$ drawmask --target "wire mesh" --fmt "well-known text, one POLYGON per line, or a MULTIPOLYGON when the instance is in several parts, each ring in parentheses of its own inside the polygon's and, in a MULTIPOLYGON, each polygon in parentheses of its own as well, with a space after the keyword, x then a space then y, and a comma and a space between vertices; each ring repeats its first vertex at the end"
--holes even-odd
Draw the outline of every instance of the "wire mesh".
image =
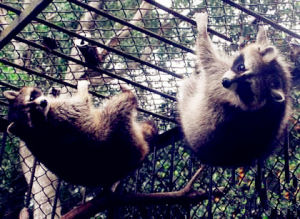
MULTIPOLYGON (((72 93, 78 80, 85 78, 91 82, 90 90, 94 97, 95 104, 100 105, 104 98, 112 96, 120 91, 120 84, 128 84, 137 95, 139 103, 139 118, 154 120, 161 133, 175 127, 177 123, 176 95, 183 77, 188 77, 194 70, 194 45, 196 37, 195 23, 192 19, 195 13, 207 9, 209 16, 209 25, 214 45, 232 55, 241 43, 253 41, 256 35, 258 22, 264 17, 270 40, 292 61, 295 83, 293 92, 294 112, 290 119, 286 140, 278 142, 278 150, 269 158, 258 165, 252 167, 235 169, 207 168, 195 184, 194 188, 209 191, 211 187, 223 187, 228 191, 224 196, 204 201, 198 204, 174 205, 128 206, 99 213, 99 219, 111 216, 118 218, 157 218, 250 217, 299 217, 299 182, 300 178, 299 147, 300 136, 299 91, 299 71, 300 67, 291 55, 291 43, 299 43, 300 25, 300 0, 273 1, 269 0, 238 0, 233 2, 255 13, 255 18, 244 10, 225 3, 231 1, 192 1, 178 0, 161 2, 133 0, 84 1, 78 0, 55 0, 35 18, 0 51, 0 85, 1 93, 6 90, 28 86, 37 86, 47 93, 53 87, 61 89, 61 93, 72 93), (86 58, 84 51, 94 55, 86 58)), ((20 150, 25 146, 17 139, 3 132, 0 159, 1 163, 0 202, 0 217, 9 218, 19 214, 23 207, 29 207, 35 218, 51 218, 58 217, 80 204, 92 198, 98 191, 90 188, 84 188, 61 182, 40 163, 35 164, 31 154, 20 150)), ((178 190, 184 186, 201 164, 185 146, 185 141, 175 141, 165 148, 154 148, 139 170, 122 180, 118 189, 118 193, 137 192, 164 192, 178 190)), ((0 4, 0 26, 2 31, 25 9, 31 5, 32 1, 3 0, 0 4)), ((2 94, 0 100, 0 115, 4 118, 7 114, 7 103, 2 94)))

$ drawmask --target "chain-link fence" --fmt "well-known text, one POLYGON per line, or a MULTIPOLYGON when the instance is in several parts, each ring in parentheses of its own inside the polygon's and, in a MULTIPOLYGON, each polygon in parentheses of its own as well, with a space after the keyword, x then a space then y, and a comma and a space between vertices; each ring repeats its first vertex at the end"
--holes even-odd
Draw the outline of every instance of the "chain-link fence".
MULTIPOLYGON (((200 161, 185 147, 185 143, 177 129, 177 120, 176 97, 182 78, 187 77, 194 71, 194 48, 196 33, 194 14, 205 9, 209 13, 209 28, 214 44, 220 49, 230 54, 234 53, 241 44, 253 41, 256 35, 258 24, 265 24, 270 39, 282 52, 290 63, 293 76, 293 114, 290 119, 288 129, 282 141, 278 141, 278 149, 267 159, 247 168, 227 169, 206 166, 194 184, 194 189, 205 193, 203 200, 194 201, 182 200, 150 204, 129 204, 119 207, 106 209, 97 214, 97 218, 201 218, 205 217, 214 218, 232 217, 247 218, 261 217, 268 218, 300 218, 299 203, 300 158, 299 154, 300 132, 299 92, 300 64, 300 0, 238 0, 234 1, 224 0, 196 1, 176 0, 159 2, 150 0, 113 0, 103 1, 63 0, 45 1, 21 0, 3 0, 0 4, 0 23, 2 31, 0 37, 0 83, 1 95, 0 100, 1 126, 5 127, 8 103, 1 93, 9 89, 16 90, 24 86, 38 86, 46 93, 52 88, 59 88, 62 93, 72 93, 78 80, 86 79, 91 82, 90 91, 93 95, 95 104, 99 106, 105 98, 119 93, 121 84, 128 84, 137 96, 139 104, 139 118, 154 120, 160 134, 158 145, 154 145, 149 155, 140 169, 121 181, 115 192, 121 195, 126 194, 163 192, 177 191, 183 188, 200 166, 200 161), (215 188, 224 192, 214 196, 215 188)), ((55 218, 92 199, 101 189, 83 188, 61 181, 33 157, 24 144, 17 138, 3 131, 0 150, 0 218, 16 218, 24 207, 29 209, 34 218, 55 218)))

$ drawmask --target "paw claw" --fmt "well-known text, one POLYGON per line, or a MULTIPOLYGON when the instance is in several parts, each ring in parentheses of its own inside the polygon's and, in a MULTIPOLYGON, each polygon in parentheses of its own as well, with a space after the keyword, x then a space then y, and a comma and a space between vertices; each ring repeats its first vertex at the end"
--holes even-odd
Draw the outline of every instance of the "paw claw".
POLYGON ((131 92, 130 87, 129 86, 124 84, 120 84, 120 88, 122 92, 131 92))

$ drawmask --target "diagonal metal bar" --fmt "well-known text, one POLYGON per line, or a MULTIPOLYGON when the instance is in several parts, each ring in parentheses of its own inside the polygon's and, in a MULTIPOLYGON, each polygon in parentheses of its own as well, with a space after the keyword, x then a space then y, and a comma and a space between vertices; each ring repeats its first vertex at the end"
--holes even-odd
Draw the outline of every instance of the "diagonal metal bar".
POLYGON ((4 82, 0 80, 0 85, 5 86, 3 87, 8 87, 10 89, 15 90, 19 90, 19 88, 15 86, 8 83, 4 82))
MULTIPOLYGON (((118 49, 110 47, 97 41, 90 39, 71 31, 65 29, 52 23, 46 21, 42 19, 36 18, 34 20, 40 23, 60 31, 69 35, 69 36, 77 38, 85 41, 91 44, 91 45, 95 45, 109 51, 117 54, 121 56, 125 57, 129 59, 157 70, 168 74, 180 79, 184 77, 183 76, 166 69, 163 68, 149 62, 142 60, 139 58, 135 56, 126 53, 118 49)), ((19 15, 20 11, 16 9, 6 5, 0 3, 0 7, 4 8, 7 10, 13 11, 15 13, 19 15)))
MULTIPOLYGON (((118 49, 113 48, 99 42, 95 41, 73 32, 60 27, 51 23, 46 22, 49 27, 50 27, 54 28, 63 32, 73 37, 75 37, 85 41, 91 44, 91 45, 95 45, 109 51, 117 54, 121 56, 125 57, 129 59, 147 66, 155 69, 159 71, 164 72, 175 77, 179 78, 183 78, 183 76, 158 66, 146 61, 140 59, 135 56, 128 54, 118 49)), ((46 23, 45 21, 44 24, 46 24, 46 23)))
POLYGON ((296 38, 300 39, 300 35, 286 28, 281 26, 269 19, 254 12, 253 11, 246 8, 230 0, 221 0, 229 5, 236 8, 258 19, 266 23, 267 23, 276 29, 280 30, 296 38))
POLYGON ((22 12, 18 9, 12 7, 8 5, 4 4, 1 2, 0 3, 0 7, 6 10, 11 11, 18 15, 22 14, 20 13, 22 12))
MULTIPOLYGON (((75 88, 76 90, 76 85, 74 85, 72 84, 59 79, 54 78, 50 76, 44 74, 40 72, 16 64, 0 58, 0 62, 6 65, 8 65, 21 70, 29 73, 46 79, 68 87, 75 88)), ((155 113, 139 108, 138 107, 138 111, 139 111, 157 118, 158 118, 171 122, 176 123, 178 122, 174 119, 155 113)), ((96 93, 98 92, 89 91, 90 95, 91 93, 92 95, 103 99, 109 97, 96 93)), ((0 85, 6 86, 16 90, 16 87, 10 85, 1 81, 0 80, 0 85)))
POLYGON ((15 18, 11 24, 1 32, 0 39, 0 50, 8 43, 10 42, 12 38, 16 35, 30 22, 44 9, 53 1, 51 0, 36 0, 30 4, 19 16, 15 18))
POLYGON ((194 53, 195 53, 195 51, 185 46, 179 44, 174 41, 163 37, 155 33, 144 28, 139 27, 128 22, 115 16, 108 13, 103 10, 95 8, 89 5, 84 3, 77 0, 68 0, 68 1, 73 3, 90 11, 93 11, 98 14, 109 19, 117 22, 121 24, 129 27, 133 29, 143 33, 157 39, 173 46, 181 49, 187 52, 194 53))
POLYGON ((67 60, 86 67, 90 68, 99 73, 99 76, 103 74, 107 75, 111 77, 119 80, 148 91, 154 93, 155 93, 163 97, 171 100, 176 101, 176 97, 169 95, 159 91, 130 80, 120 76, 112 73, 104 69, 100 68, 96 66, 88 65, 87 63, 64 54, 54 50, 49 50, 43 46, 42 46, 38 44, 24 39, 17 36, 13 38, 28 45, 39 49, 43 50, 48 53, 52 53, 52 54, 67 60))
MULTIPOLYGON (((75 90, 77 86, 70 83, 64 81, 60 79, 54 78, 52 77, 42 73, 26 67, 18 65, 14 63, 1 58, 0 57, 0 62, 6 65, 8 65, 21 70, 24 71, 28 72, 30 74, 38 76, 46 79, 68 87, 75 88, 75 90)), ((106 98, 108 97, 99 94, 95 92, 90 91, 89 93, 90 93, 95 96, 101 98, 106 98)), ((5 85, 3 81, 2 83, 0 80, 0 85, 8 86, 14 89, 15 91, 15 87, 8 84, 5 85)))
MULTIPOLYGON (((144 0, 147 2, 159 8, 160 9, 165 11, 180 19, 181 19, 195 26, 196 26, 196 22, 194 20, 187 17, 169 8, 164 6, 156 1, 152 0, 144 0)), ((233 42, 232 39, 222 34, 215 31, 210 28, 208 28, 208 32, 221 38, 227 41, 232 42, 233 42)))

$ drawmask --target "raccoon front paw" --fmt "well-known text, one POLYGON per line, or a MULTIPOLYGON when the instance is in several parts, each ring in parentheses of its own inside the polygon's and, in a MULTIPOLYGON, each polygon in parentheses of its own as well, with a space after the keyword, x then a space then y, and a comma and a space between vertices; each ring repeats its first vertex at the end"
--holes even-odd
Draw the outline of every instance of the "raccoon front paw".
POLYGON ((126 102, 130 103, 132 108, 136 107, 138 104, 137 96, 130 90, 128 89, 124 89, 120 95, 124 97, 126 102))
POLYGON ((122 92, 123 93, 120 93, 118 97, 119 97, 119 101, 121 102, 123 101, 127 102, 131 104, 131 107, 129 108, 135 107, 136 107, 136 106, 138 102, 137 103, 137 98, 135 94, 131 91, 129 86, 125 84, 120 84, 120 88, 122 92))
POLYGON ((120 88, 123 93, 128 92, 133 92, 131 91, 129 86, 125 84, 120 84, 120 88))
POLYGON ((207 28, 208 20, 208 16, 207 12, 200 12, 202 13, 198 13, 195 15, 195 19, 197 26, 198 33, 202 34, 202 33, 206 32, 207 28))
POLYGON ((153 141, 158 134, 158 130, 157 127, 153 121, 149 120, 147 121, 145 121, 141 123, 142 131, 144 137, 147 142, 150 143, 153 141))
POLYGON ((52 87, 49 93, 51 95, 54 97, 58 97, 60 94, 61 90, 54 87, 52 87))

